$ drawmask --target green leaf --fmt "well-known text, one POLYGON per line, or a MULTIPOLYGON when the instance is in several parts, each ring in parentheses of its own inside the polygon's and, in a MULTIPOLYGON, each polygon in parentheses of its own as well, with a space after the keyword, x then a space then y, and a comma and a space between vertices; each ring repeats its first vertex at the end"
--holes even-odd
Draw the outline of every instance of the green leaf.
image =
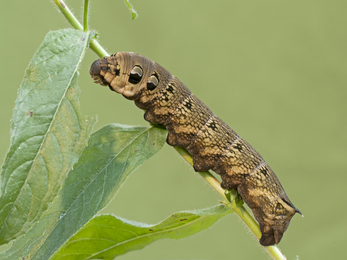
POLYGON ((77 84, 78 68, 90 41, 94 34, 89 32, 83 32, 69 29, 49 32, 31 61, 25 73, 24 79, 19 90, 13 114, 11 130, 11 145, 1 170, 0 225, 0 244, 3 244, 21 235, 39 219, 57 194, 62 182, 84 149, 96 119, 80 115, 78 99, 81 92, 77 84))
POLYGON ((244 200, 243 202, 242 198, 236 189, 233 189, 229 190, 225 190, 225 192, 224 193, 227 199, 230 203, 235 203, 236 207, 239 208, 243 206, 244 200))
POLYGON ((137 18, 138 14, 137 13, 133 7, 129 0, 125 0, 125 2, 132 16, 132 20, 135 20, 133 19, 137 18))
POLYGON ((18 240, 8 251, 0 255, 0 259, 15 259, 26 256, 30 259, 48 259, 57 250, 112 199, 123 183, 128 176, 145 161, 159 151, 165 142, 167 131, 162 129, 150 127, 133 127, 116 124, 112 124, 104 127, 91 135, 87 146, 74 168, 69 174, 58 195, 38 223, 31 228, 26 235, 18 240))
POLYGON ((225 190, 224 193, 228 201, 231 202, 232 201, 231 194, 230 190, 225 190))
POLYGON ((244 201, 243 201, 241 196, 238 192, 237 195, 235 199, 235 203, 237 207, 238 208, 242 207, 244 203, 244 201))
POLYGON ((51 259, 54 260, 103 259, 113 259, 118 256, 134 250, 138 250, 158 240, 166 238, 178 239, 193 235, 209 227, 219 220, 223 216, 232 212, 229 207, 223 205, 219 205, 214 207, 206 209, 182 212, 175 213, 165 220, 155 225, 150 225, 127 220, 109 215, 103 215, 95 217, 70 239, 51 259))

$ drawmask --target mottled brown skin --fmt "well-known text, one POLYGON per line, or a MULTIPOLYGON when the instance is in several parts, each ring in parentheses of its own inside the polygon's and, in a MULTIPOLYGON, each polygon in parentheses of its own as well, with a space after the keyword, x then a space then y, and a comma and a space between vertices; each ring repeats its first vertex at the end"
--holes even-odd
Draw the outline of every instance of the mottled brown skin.
POLYGON ((275 174, 260 155, 243 139, 219 118, 181 82, 163 67, 147 58, 135 53, 120 52, 96 61, 91 66, 90 73, 96 83, 106 86, 127 98, 134 101, 139 108, 146 110, 144 117, 149 122, 163 125, 168 129, 167 143, 172 146, 177 146, 186 148, 192 156, 195 171, 206 171, 211 169, 221 176, 223 189, 229 189, 236 188, 244 201, 248 204, 259 224, 262 235, 260 242, 263 247, 279 243, 293 216, 296 212, 300 213, 290 201, 275 174))

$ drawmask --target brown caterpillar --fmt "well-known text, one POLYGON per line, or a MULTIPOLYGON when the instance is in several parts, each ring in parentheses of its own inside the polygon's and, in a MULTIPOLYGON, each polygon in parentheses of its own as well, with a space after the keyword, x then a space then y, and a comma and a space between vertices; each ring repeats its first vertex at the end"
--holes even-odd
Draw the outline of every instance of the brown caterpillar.
POLYGON ((293 216, 296 212, 302 214, 290 201, 275 174, 260 155, 244 140, 226 124, 220 119, 180 81, 163 67, 147 58, 135 53, 119 52, 110 56, 95 61, 90 68, 90 73, 95 82, 105 86, 131 100, 140 108, 146 110, 144 117, 148 122, 164 125, 168 129, 167 143, 172 146, 177 146, 186 148, 192 156, 195 171, 206 171, 211 169, 222 177, 222 188, 227 189, 237 188, 238 192, 251 209, 259 224, 262 235, 260 242, 263 247, 279 243, 293 216))

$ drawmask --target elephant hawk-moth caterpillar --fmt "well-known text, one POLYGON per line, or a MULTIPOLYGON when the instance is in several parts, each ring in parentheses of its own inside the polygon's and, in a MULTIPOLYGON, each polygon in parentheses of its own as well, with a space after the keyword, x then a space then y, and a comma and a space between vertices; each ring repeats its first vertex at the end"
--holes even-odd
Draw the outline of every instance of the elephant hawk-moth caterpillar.
POLYGON ((167 143, 172 146, 177 146, 186 148, 193 158, 193 166, 195 171, 206 171, 211 169, 221 176, 222 182, 221 186, 225 189, 236 188, 243 199, 252 210, 262 233, 260 244, 266 246, 279 243, 293 216, 296 212, 301 213, 290 201, 275 174, 260 155, 243 139, 225 123, 219 118, 180 81, 163 67, 147 58, 135 53, 119 52, 111 56, 96 60, 91 66, 90 73, 95 82, 105 86, 131 100, 140 108, 146 110, 144 117, 148 122, 165 126, 168 131, 167 143))

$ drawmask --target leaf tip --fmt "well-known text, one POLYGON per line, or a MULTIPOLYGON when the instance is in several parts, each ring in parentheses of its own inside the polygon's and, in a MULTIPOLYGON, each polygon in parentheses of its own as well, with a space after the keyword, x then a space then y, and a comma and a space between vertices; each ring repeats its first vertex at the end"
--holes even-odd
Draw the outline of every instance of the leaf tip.
POLYGON ((126 6, 127 4, 128 9, 130 12, 132 16, 132 20, 136 19, 138 16, 137 12, 135 10, 129 0, 125 0, 126 6))

